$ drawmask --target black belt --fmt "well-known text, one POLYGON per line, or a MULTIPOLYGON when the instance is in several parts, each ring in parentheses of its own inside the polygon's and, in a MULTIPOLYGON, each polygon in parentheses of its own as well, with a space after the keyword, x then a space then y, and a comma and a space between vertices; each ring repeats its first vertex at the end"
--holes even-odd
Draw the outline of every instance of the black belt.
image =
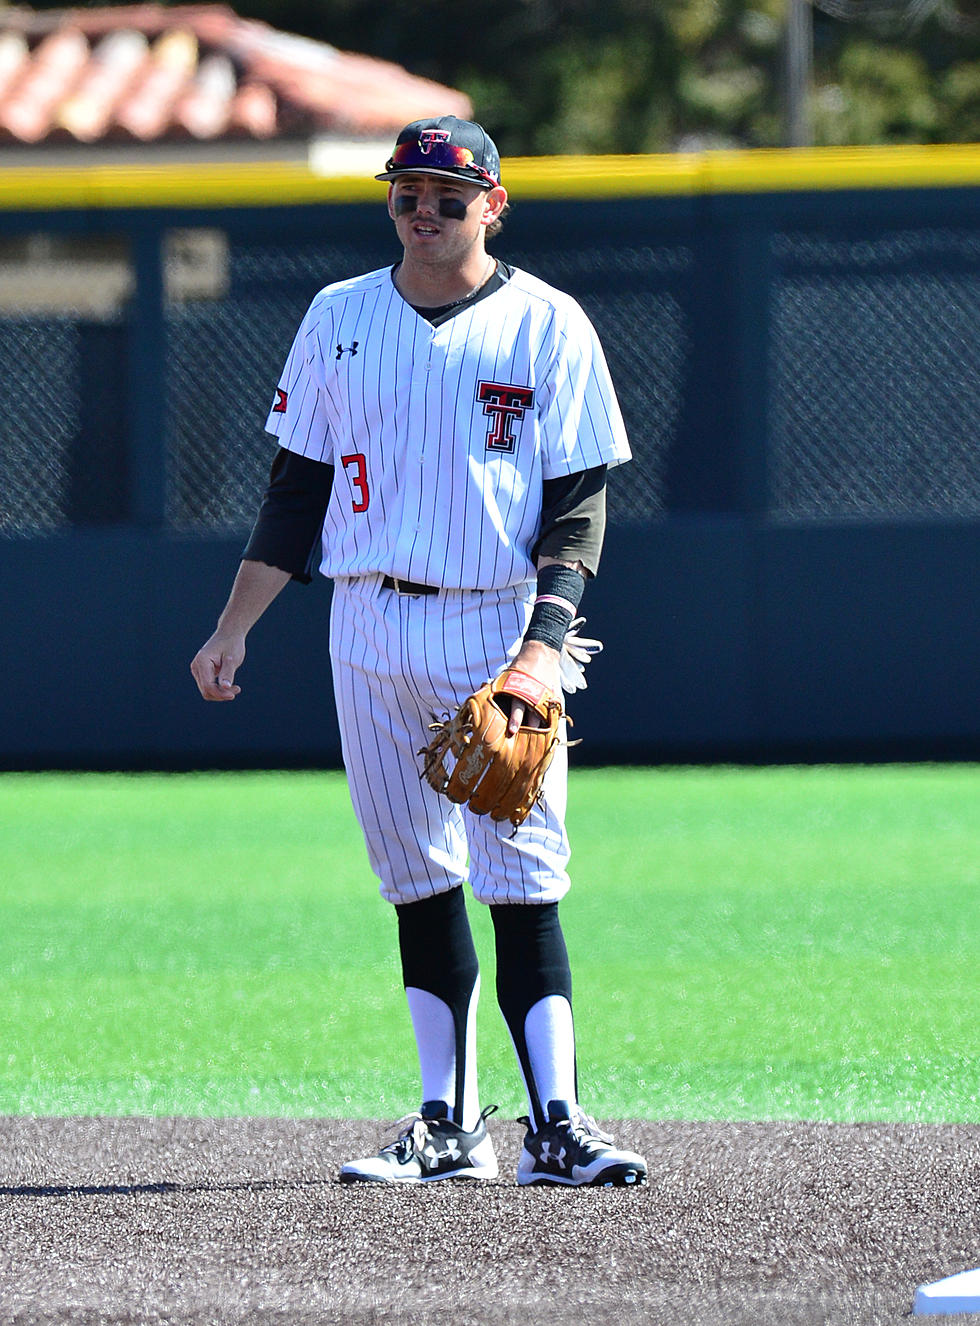
POLYGON ((382 588, 390 589, 400 594, 413 596, 426 595, 433 595, 439 593, 439 588, 402 579, 398 579, 387 575, 382 579, 382 588))

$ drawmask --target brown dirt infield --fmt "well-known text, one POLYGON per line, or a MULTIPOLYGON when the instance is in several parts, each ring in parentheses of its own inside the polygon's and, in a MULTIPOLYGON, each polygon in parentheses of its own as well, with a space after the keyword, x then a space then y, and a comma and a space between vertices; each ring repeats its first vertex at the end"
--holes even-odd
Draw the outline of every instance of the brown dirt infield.
MULTIPOLYGON (((512 1182, 522 1129, 497 1115, 490 1124, 504 1173, 497 1183, 427 1185, 395 1190, 336 1182, 342 1160, 375 1150, 387 1126, 365 1121, 254 1119, 0 1119, 0 1323, 22 1326, 80 1322, 82 1326, 247 1323, 257 1326, 393 1323, 397 1326, 553 1326, 557 1323, 659 1323, 681 1326, 878 1326, 909 1322, 915 1286, 980 1263, 980 1126, 631 1122, 611 1124, 618 1138, 648 1155, 651 1181, 640 1190, 521 1190, 512 1182)), ((941 1320, 976 1323, 976 1315, 941 1320)))

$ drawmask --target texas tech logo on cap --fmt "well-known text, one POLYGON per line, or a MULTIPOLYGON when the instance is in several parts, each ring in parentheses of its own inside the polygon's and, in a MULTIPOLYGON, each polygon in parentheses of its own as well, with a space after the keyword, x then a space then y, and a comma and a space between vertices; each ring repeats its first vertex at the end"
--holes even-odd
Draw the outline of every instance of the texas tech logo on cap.
POLYGON ((483 411, 492 420, 486 441, 487 451, 513 452, 517 441, 512 426, 521 422, 528 408, 533 405, 534 391, 529 387, 480 381, 477 388, 477 399, 483 403, 483 411))
POLYGON ((449 130, 426 129, 421 131, 419 135, 419 143, 421 151, 427 155, 432 149, 435 146, 449 142, 451 135, 449 130))

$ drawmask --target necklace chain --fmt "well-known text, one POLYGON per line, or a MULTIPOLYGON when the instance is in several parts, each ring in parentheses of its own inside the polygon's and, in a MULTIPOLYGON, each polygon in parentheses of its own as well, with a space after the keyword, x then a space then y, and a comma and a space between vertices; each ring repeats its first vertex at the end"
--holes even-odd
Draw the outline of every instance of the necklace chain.
MULTIPOLYGON (((496 268, 496 260, 488 254, 487 265, 479 281, 467 294, 456 300, 437 306, 440 310, 445 311, 459 306, 470 300, 480 291, 490 278, 496 268)), ((397 289, 397 280, 395 284, 397 289)), ((428 308, 429 306, 421 306, 428 308)))
POLYGON ((466 302, 474 296, 480 291, 490 278, 494 269, 495 263, 493 257, 488 257, 488 262, 483 274, 477 284, 464 296, 441 306, 446 309, 453 308, 466 302))

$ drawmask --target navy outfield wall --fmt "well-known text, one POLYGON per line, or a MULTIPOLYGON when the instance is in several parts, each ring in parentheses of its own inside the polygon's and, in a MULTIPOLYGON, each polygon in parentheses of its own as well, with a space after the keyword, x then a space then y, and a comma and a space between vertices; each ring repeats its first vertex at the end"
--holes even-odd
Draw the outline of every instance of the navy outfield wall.
MULTIPOLYGON (((588 594, 589 628, 606 641, 606 653, 592 666, 591 687, 571 701, 579 764, 607 761, 977 758, 978 744, 976 573, 979 541, 976 529, 889 528, 793 532, 694 518, 641 533, 611 529, 601 581, 588 594)), ((240 697, 230 705, 204 705, 188 673, 189 658, 211 629, 237 563, 238 540, 160 539, 127 529, 6 544, 0 601, 4 626, 3 767, 184 768, 337 764, 339 744, 326 651, 329 585, 288 586, 250 638, 240 697)))
MULTIPOLYGON (((611 478, 609 533, 600 578, 584 600, 589 629, 607 643, 586 691, 572 701, 578 761, 980 757, 980 337, 980 151, 778 155, 511 164, 515 208, 496 252, 576 294, 601 330, 637 455, 611 478)), ((337 765, 340 751, 326 650, 329 585, 288 586, 250 637, 241 697, 232 705, 204 705, 187 670, 227 594, 272 451, 261 425, 289 339, 311 296, 325 282, 391 260, 393 237, 372 189, 299 179, 228 171, 201 178, 50 177, 0 197, 0 273, 68 254, 77 272, 123 269, 129 284, 115 303, 0 311, 0 768, 337 765)))

